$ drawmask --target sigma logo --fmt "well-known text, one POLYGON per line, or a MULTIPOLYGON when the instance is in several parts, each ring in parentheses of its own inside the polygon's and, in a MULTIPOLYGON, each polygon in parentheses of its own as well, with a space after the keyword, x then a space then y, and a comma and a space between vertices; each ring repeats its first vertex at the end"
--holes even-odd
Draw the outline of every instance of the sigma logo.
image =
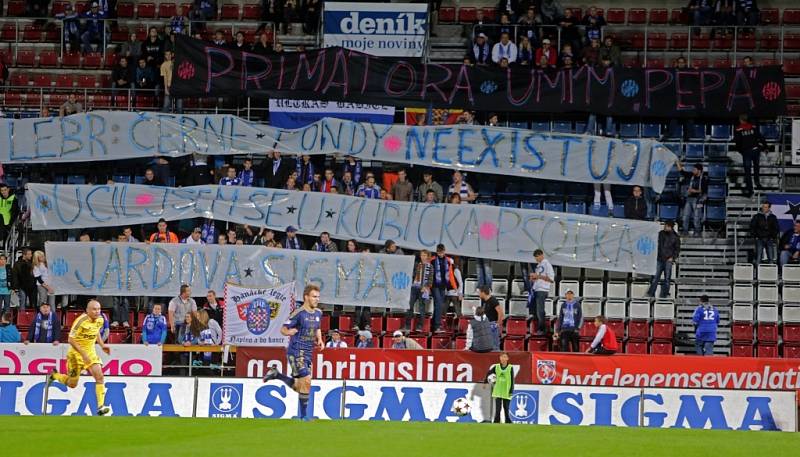
POLYGON ((535 424, 538 423, 539 399, 538 391, 517 391, 511 396, 509 408, 509 415, 513 423, 535 424))
POLYGON ((556 362, 553 360, 537 360, 536 374, 538 379, 541 384, 552 384, 556 377, 556 362))
POLYGON ((340 33, 347 34, 378 35, 424 35, 426 19, 423 15, 416 15, 410 12, 395 14, 390 13, 392 17, 387 17, 386 13, 380 12, 359 12, 353 11, 339 20, 340 33))
POLYGON ((242 400, 243 384, 224 384, 212 383, 210 386, 211 395, 209 401, 209 417, 224 418, 237 418, 241 417, 242 407, 242 400))

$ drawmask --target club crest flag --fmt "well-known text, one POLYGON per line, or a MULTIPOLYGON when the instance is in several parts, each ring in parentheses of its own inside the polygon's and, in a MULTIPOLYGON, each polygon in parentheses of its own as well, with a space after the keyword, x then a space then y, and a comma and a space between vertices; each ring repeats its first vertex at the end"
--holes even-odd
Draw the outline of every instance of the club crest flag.
POLYGON ((285 346, 287 338, 280 333, 280 328, 288 319, 295 306, 295 283, 291 282, 275 288, 249 288, 227 283, 225 287, 225 308, 223 337, 224 343, 239 346, 285 346))

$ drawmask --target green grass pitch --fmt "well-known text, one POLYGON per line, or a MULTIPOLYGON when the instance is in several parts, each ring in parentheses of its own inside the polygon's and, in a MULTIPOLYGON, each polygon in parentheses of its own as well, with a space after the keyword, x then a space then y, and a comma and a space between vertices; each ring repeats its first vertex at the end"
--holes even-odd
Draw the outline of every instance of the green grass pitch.
POLYGON ((137 417, 5 417, 0 417, 3 444, 1 456, 105 456, 109 457, 146 456, 238 457, 247 456, 371 457, 516 456, 622 457, 627 456, 779 457, 800 455, 800 434, 796 433, 560 426, 346 421, 322 421, 306 422, 281 420, 149 418, 137 417))

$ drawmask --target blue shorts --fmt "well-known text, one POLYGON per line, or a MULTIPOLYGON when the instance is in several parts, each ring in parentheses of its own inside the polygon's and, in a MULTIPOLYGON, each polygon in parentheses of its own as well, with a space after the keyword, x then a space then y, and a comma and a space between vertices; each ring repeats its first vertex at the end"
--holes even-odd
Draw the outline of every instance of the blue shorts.
POLYGON ((292 370, 293 377, 298 378, 306 377, 311 375, 313 350, 304 350, 299 350, 287 351, 287 358, 292 370))

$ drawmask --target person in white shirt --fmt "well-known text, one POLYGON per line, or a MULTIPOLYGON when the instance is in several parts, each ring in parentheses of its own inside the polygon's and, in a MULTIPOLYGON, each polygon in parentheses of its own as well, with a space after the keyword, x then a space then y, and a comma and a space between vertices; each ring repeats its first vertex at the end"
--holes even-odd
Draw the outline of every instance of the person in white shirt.
POLYGON ((341 335, 338 330, 331 330, 331 340, 326 343, 325 348, 346 348, 348 347, 346 342, 342 340, 341 335))
POLYGON ((530 274, 530 279, 532 283, 532 291, 529 291, 528 297, 528 305, 529 313, 537 320, 537 330, 535 335, 540 336, 546 334, 547 325, 544 306, 545 300, 549 294, 551 286, 554 282, 555 273, 553 267, 549 261, 544 258, 544 252, 540 249, 536 249, 533 254, 537 264, 534 272, 530 274))
POLYGON ((500 41, 493 46, 492 51, 492 58, 493 62, 499 65, 501 60, 505 58, 509 64, 515 63, 517 59, 518 51, 516 44, 509 40, 509 34, 506 32, 502 32, 500 41))
POLYGON ((189 244, 202 245, 206 243, 202 238, 202 231, 200 227, 195 227, 192 233, 189 237, 184 238, 180 243, 189 244))

